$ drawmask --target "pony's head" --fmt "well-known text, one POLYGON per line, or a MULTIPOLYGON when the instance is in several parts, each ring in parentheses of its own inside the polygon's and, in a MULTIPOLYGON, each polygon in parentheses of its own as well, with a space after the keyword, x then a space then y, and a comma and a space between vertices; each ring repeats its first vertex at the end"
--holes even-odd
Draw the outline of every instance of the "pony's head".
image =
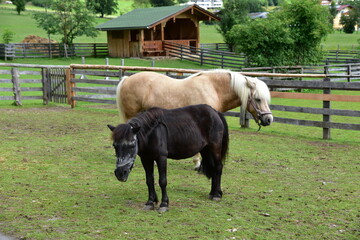
MULTIPOLYGON (((266 84, 262 81, 257 78, 246 77, 238 73, 232 75, 232 84, 233 88, 237 93, 240 98, 241 102, 241 106, 243 110, 247 109, 246 110, 251 113, 254 119, 259 126, 267 126, 271 124, 273 120, 272 112, 269 107, 271 97, 270 92, 266 84)), ((245 114, 245 111, 242 112, 245 114)))
POLYGON ((115 150, 116 156, 116 168, 114 172, 118 180, 123 182, 127 181, 129 174, 133 167, 136 156, 138 152, 137 134, 140 128, 137 124, 121 124, 116 127, 111 125, 107 125, 112 132, 113 146, 115 150))

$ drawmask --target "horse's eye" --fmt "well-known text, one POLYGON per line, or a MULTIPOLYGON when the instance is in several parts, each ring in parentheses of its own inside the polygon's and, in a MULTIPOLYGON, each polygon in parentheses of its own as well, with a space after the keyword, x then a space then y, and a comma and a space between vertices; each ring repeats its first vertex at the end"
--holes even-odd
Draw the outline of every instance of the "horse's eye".
POLYGON ((261 99, 259 98, 255 98, 255 101, 258 103, 262 102, 261 101, 261 99))

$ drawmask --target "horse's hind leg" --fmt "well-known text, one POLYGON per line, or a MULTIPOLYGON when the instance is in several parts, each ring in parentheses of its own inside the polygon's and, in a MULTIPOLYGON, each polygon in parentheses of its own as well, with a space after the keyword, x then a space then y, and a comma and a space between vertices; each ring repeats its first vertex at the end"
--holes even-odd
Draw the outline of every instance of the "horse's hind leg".
POLYGON ((196 171, 200 171, 201 163, 201 157, 200 153, 198 153, 194 156, 193 157, 193 162, 195 165, 194 170, 196 171))

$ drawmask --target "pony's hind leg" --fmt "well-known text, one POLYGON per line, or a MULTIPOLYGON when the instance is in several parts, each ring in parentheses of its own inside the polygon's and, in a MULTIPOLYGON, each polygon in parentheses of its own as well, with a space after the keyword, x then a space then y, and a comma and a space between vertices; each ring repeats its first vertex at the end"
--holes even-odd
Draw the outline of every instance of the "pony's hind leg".
POLYGON ((202 163, 201 161, 202 172, 209 178, 211 178, 211 190, 209 194, 209 199, 213 200, 218 201, 220 200, 222 196, 221 183, 221 178, 223 165, 221 160, 220 157, 217 157, 218 154, 214 153, 209 147, 207 147, 202 150, 201 154, 202 158, 202 163))

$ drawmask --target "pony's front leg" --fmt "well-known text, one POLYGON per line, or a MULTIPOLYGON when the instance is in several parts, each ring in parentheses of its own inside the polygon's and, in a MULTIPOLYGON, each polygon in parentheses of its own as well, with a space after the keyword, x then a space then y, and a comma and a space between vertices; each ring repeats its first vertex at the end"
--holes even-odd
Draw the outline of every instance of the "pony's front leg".
POLYGON ((158 201, 158 198, 155 190, 154 181, 154 161, 152 160, 141 159, 146 175, 146 182, 148 189, 148 201, 145 203, 144 210, 153 210, 155 209, 155 205, 158 201))
POLYGON ((159 174, 159 183, 162 193, 162 197, 160 207, 158 210, 161 214, 161 212, 165 212, 169 210, 169 199, 167 193, 166 186, 167 188, 167 161, 166 157, 164 157, 157 161, 157 165, 159 174))

